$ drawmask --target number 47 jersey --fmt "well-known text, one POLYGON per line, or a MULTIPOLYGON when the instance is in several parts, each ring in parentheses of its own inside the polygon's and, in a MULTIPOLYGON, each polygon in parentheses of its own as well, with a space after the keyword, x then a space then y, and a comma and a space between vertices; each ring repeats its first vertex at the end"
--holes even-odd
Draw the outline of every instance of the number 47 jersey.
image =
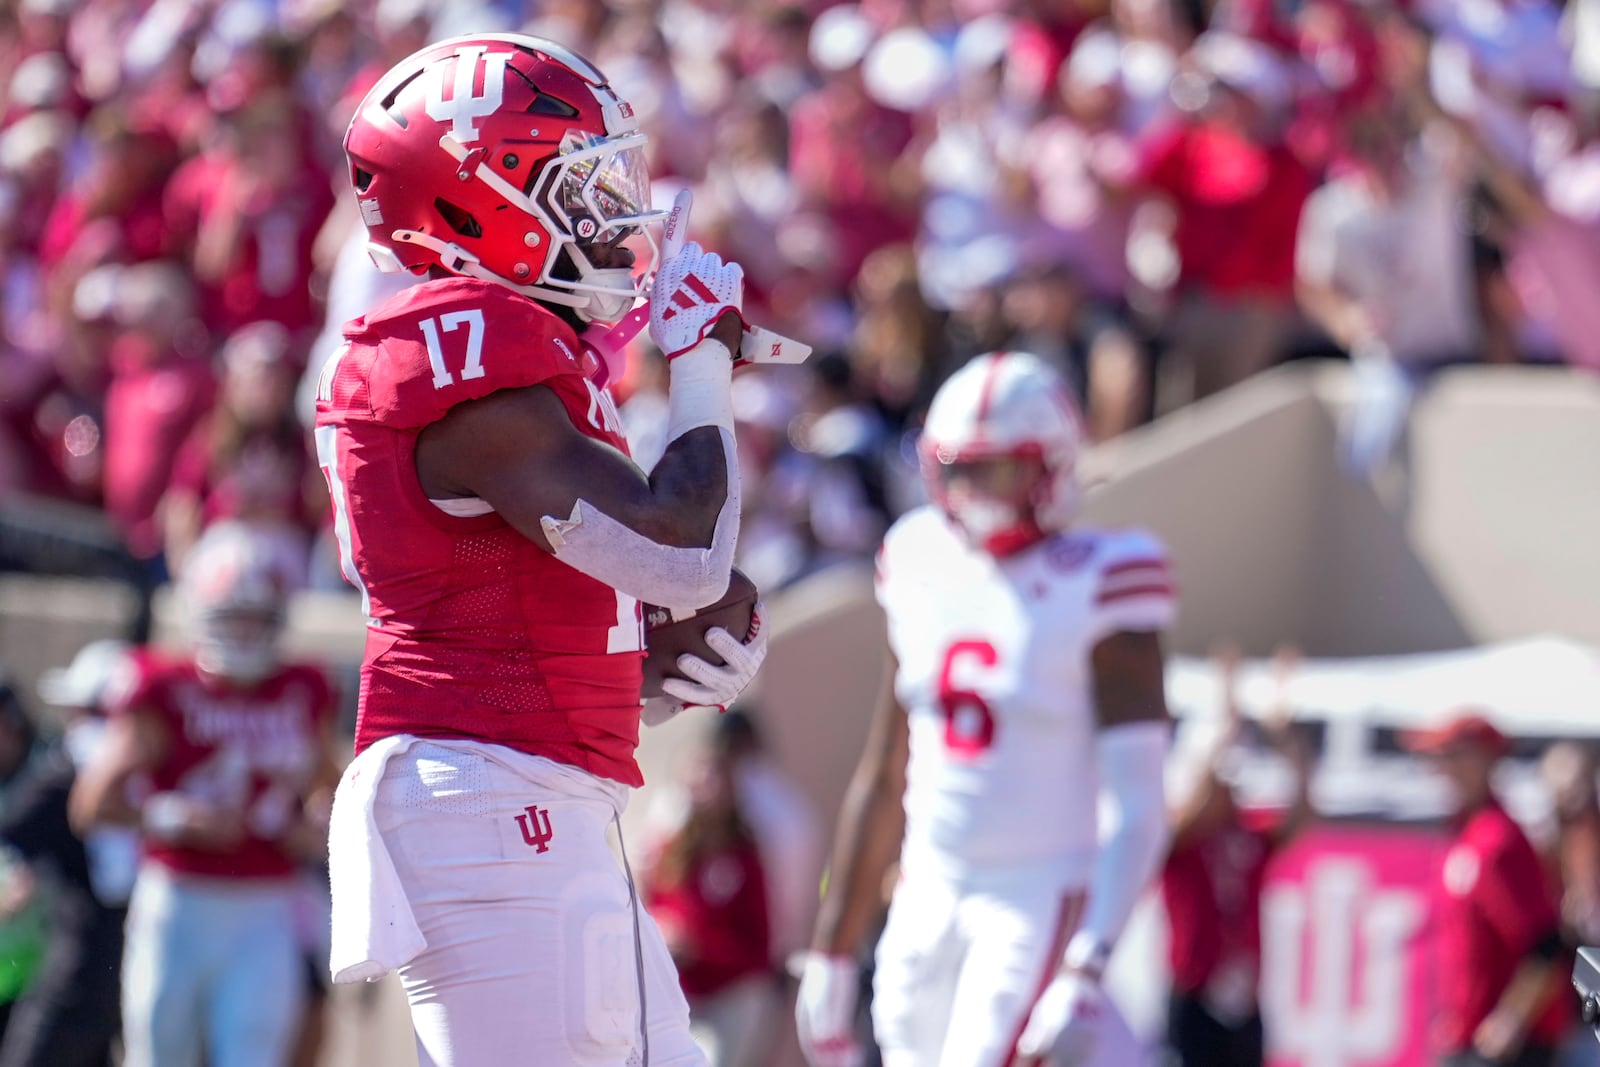
POLYGON ((1031 871, 1069 883, 1087 881, 1097 844, 1097 791, 1091 652, 1099 640, 1119 631, 1163 631, 1175 616, 1175 601, 1164 548, 1153 536, 1138 530, 1073 530, 1000 559, 970 547, 939 510, 926 506, 905 515, 887 534, 880 555, 876 591, 886 612, 890 645, 898 661, 895 694, 910 718, 903 865, 908 874, 931 872, 951 881, 988 871, 1031 871))
POLYGON ((420 282, 345 327, 346 344, 330 362, 319 385, 316 435, 319 462, 328 480, 344 577, 362 592, 368 628, 361 682, 356 750, 396 733, 504 744, 637 787, 642 780, 634 755, 638 740, 643 638, 636 601, 560 562, 478 500, 429 501, 416 474, 415 451, 420 434, 455 408, 500 390, 540 385, 554 391, 577 430, 627 454, 612 397, 586 374, 578 339, 565 323, 532 301, 496 284, 461 277, 420 282))

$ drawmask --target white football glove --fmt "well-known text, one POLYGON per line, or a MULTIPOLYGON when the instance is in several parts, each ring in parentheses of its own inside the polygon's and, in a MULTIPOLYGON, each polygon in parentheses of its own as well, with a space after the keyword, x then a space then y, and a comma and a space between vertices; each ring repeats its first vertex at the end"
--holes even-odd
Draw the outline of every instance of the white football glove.
POLYGON ((1017 1044, 1017 1052, 1024 1057, 1036 1057, 1054 1067, 1081 1067, 1089 1061, 1098 1039, 1102 1017, 1106 1009, 1104 993, 1097 981, 1079 972, 1065 971, 1054 978, 1037 1003, 1017 1044))
POLYGON ((737 263, 724 263, 718 254, 705 252, 696 242, 688 242, 680 253, 665 261, 657 273, 651 292, 649 335, 669 360, 694 347, 704 339, 721 316, 730 312, 742 319, 743 271, 737 263))
POLYGON ((804 1055, 811 1067, 856 1067, 863 1062, 863 1051, 856 1037, 855 1020, 861 978, 856 963, 850 958, 813 952, 807 954, 796 999, 797 1034, 804 1055))
POLYGON ((724 660, 724 666, 715 666, 706 660, 691 654, 680 655, 676 667, 686 678, 664 678, 661 686, 664 693, 686 707, 701 706, 725 710, 746 688, 757 672, 766 655, 768 639, 763 619, 764 603, 758 601, 753 611, 749 636, 742 643, 728 631, 719 627, 708 629, 705 634, 706 643, 724 660))
POLYGON ((737 263, 724 264, 719 256, 704 251, 697 243, 685 241, 693 195, 685 189, 679 193, 665 224, 662 261, 651 286, 649 331, 653 341, 669 360, 698 345, 724 313, 733 312, 742 322, 743 270, 737 263))

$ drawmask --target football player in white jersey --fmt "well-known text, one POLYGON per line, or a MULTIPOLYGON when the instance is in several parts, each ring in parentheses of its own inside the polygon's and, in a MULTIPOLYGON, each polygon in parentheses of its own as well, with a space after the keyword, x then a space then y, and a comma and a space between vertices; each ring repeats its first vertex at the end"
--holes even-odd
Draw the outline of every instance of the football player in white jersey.
POLYGON ((1100 987, 1103 968, 1138 896, 1157 868, 1168 835, 1161 779, 1169 735, 1160 634, 1174 618, 1175 602, 1163 546, 1148 532, 1075 528, 1080 423, 1061 377, 1031 354, 1002 351, 977 357, 949 379, 932 401, 921 448, 931 505, 909 512, 888 532, 880 553, 877 592, 887 616, 892 676, 841 812, 830 877, 796 1004, 800 1041, 813 1067, 853 1067, 863 1056, 853 1031, 859 985, 856 957, 877 912, 884 875, 897 857, 902 869, 876 955, 872 1022, 885 1067, 1003 1067, 1009 1063, 1137 1067, 1145 1056, 1100 987))

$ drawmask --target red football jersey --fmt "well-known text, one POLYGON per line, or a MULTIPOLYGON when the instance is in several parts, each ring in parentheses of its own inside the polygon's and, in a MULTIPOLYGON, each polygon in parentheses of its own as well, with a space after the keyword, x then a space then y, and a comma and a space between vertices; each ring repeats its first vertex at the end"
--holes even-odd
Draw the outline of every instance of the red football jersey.
POLYGON ((164 759, 149 778, 153 790, 178 792, 212 804, 236 807, 245 813, 248 835, 235 850, 212 851, 175 846, 150 839, 145 842, 145 858, 178 871, 216 877, 255 878, 291 875, 300 864, 276 840, 298 814, 307 788, 317 768, 319 746, 334 709, 331 689, 321 670, 307 665, 287 665, 257 685, 241 687, 199 671, 190 659, 167 660, 148 654, 138 657, 130 683, 112 698, 111 714, 143 714, 159 718, 166 725, 170 743, 164 759))
POLYGON ((491 282, 451 277, 419 283, 345 327, 346 345, 330 364, 319 387, 317 433, 319 462, 328 478, 345 577, 363 591, 368 626, 355 750, 393 734, 486 741, 549 758, 632 786, 643 784, 634 754, 638 741, 644 629, 636 600, 558 561, 495 514, 452 515, 424 497, 412 458, 419 434, 455 406, 502 389, 542 385, 556 393, 578 430, 627 454, 611 394, 584 374, 578 339, 566 324, 532 301, 491 282))

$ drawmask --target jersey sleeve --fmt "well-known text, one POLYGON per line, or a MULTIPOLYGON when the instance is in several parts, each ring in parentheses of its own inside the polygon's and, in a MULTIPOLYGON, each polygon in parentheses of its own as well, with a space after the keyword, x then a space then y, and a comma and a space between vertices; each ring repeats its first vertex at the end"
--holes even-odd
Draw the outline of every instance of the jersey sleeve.
POLYGON ((1176 619, 1176 589, 1165 547, 1156 537, 1142 530, 1127 530, 1108 535, 1099 555, 1096 583, 1091 606, 1094 640, 1119 632, 1147 632, 1168 629, 1176 619))
POLYGON ((539 384, 559 375, 582 375, 579 342, 567 325, 535 302, 491 283, 463 279, 417 287, 412 300, 400 299, 385 306, 382 318, 369 324, 377 332, 379 352, 369 375, 372 415, 384 424, 402 429, 423 427, 441 419, 452 407, 502 390, 539 384))
POLYGON ((166 717, 166 692, 168 665, 147 649, 131 654, 119 667, 116 674, 108 683, 102 700, 108 717, 117 717, 136 712, 154 713, 166 717))

